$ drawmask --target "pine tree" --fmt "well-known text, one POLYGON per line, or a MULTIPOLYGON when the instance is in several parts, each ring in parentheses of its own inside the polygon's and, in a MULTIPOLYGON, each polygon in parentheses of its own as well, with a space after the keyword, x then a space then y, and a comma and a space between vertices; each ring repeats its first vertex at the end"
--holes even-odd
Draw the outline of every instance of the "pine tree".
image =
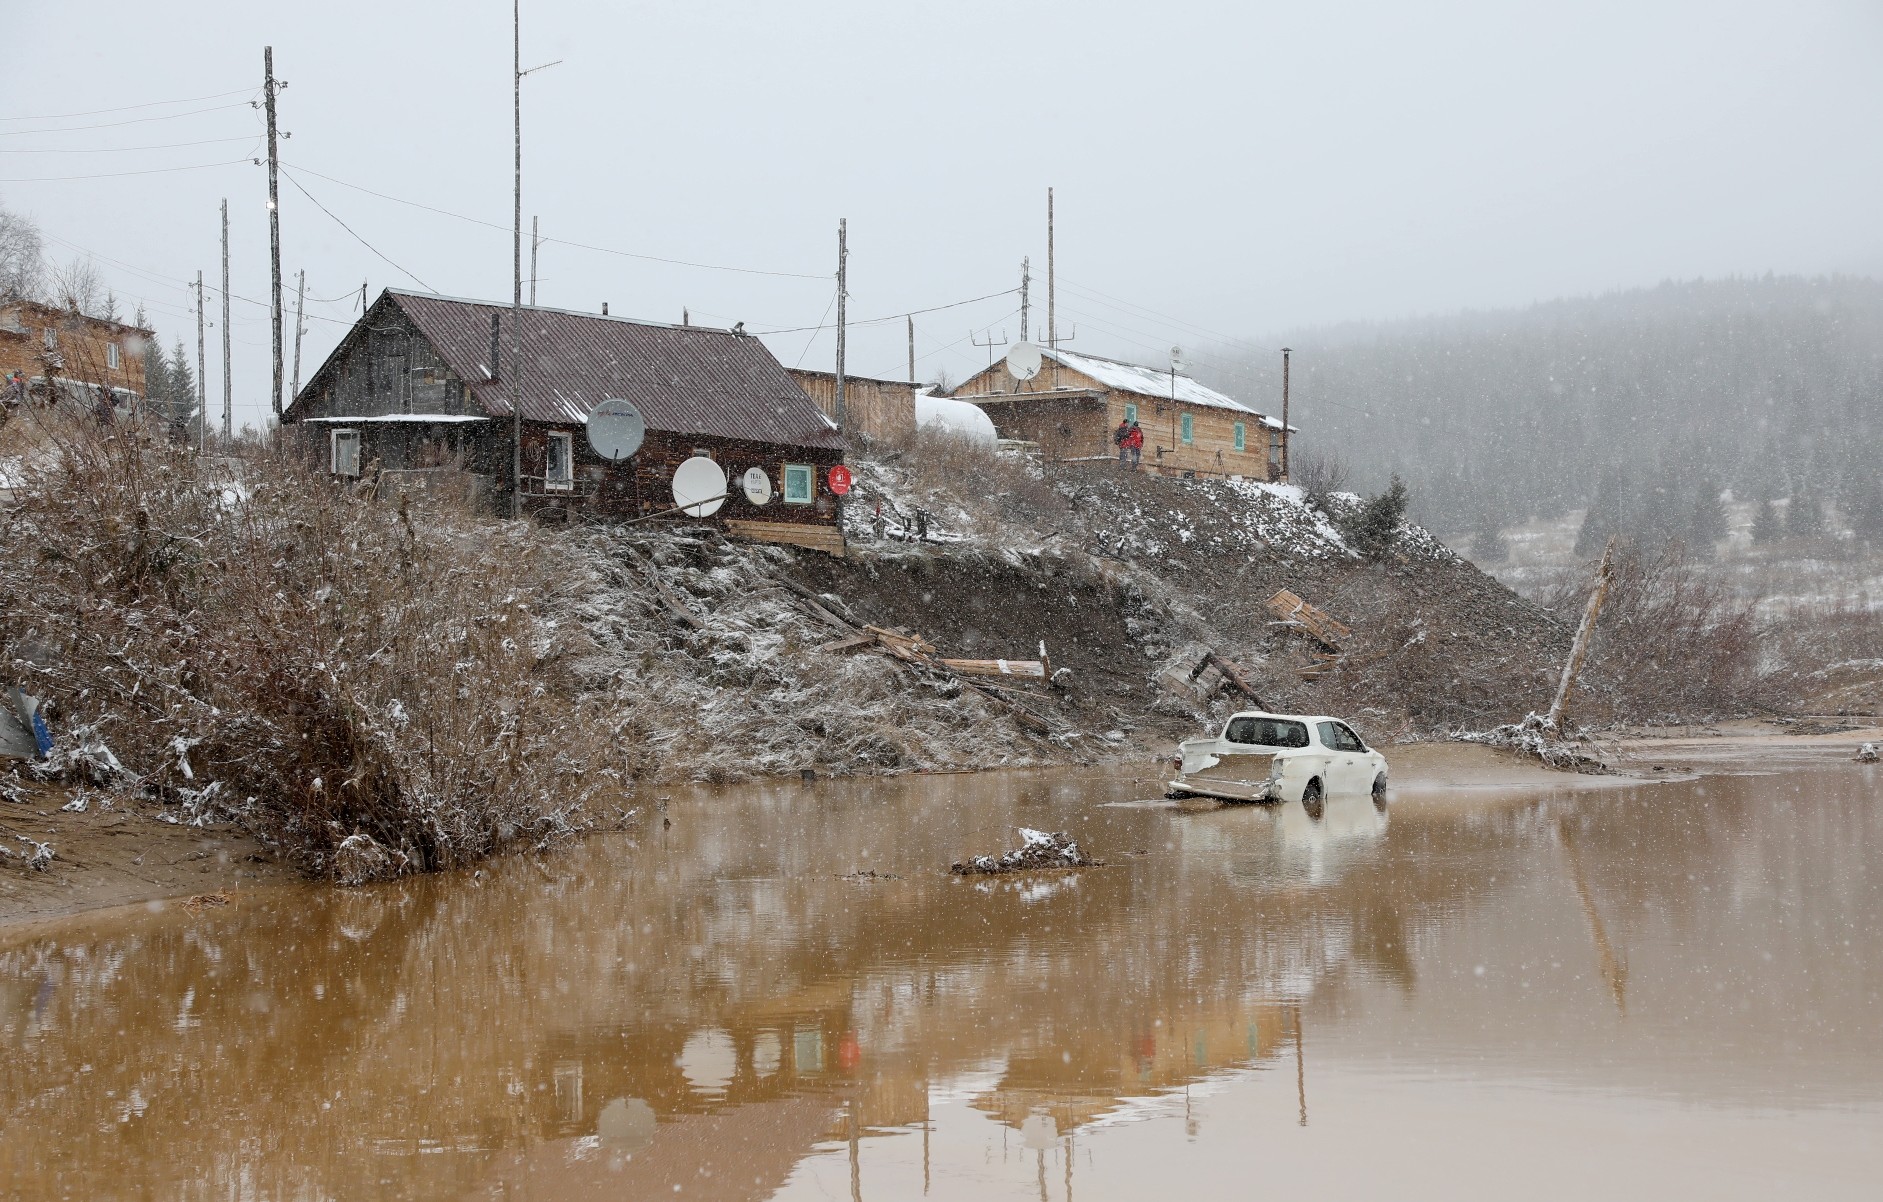
POLYGON ((190 440, 198 418, 197 383, 183 340, 179 337, 166 361, 167 392, 164 397, 166 420, 172 439, 190 440))
POLYGON ((1825 523, 1822 503, 1814 491, 1802 490, 1795 493, 1790 501, 1786 517, 1786 534, 1793 538, 1819 538, 1825 533, 1825 523))
POLYGON ((1493 565, 1507 563, 1510 557, 1510 546, 1503 534, 1493 506, 1487 503, 1478 507, 1471 533, 1471 558, 1478 563, 1493 565))
POLYGON ((1696 553, 1710 556, 1715 546, 1727 533, 1727 514, 1722 499, 1723 490, 1717 477, 1709 474, 1701 478, 1695 491, 1686 534, 1687 545, 1696 553))
POLYGON ((1353 513, 1344 526, 1343 532, 1354 549, 1369 558, 1381 558, 1389 551, 1403 523, 1410 495, 1403 482, 1395 473, 1386 491, 1362 503, 1353 513))
POLYGON ((1618 531, 1621 505, 1621 482, 1617 472, 1610 470, 1604 472, 1598 482, 1597 490, 1586 511, 1573 548, 1579 558, 1589 558, 1598 553, 1618 531))
POLYGON ((1754 544, 1767 544, 1777 541, 1783 534, 1780 521, 1770 496, 1761 495, 1752 526, 1752 536, 1754 544))

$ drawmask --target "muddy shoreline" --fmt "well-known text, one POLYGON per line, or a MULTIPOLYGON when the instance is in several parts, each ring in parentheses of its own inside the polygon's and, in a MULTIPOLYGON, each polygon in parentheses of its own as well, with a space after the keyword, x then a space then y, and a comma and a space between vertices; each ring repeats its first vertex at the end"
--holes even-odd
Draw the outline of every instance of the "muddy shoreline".
MULTIPOLYGON (((227 893, 239 903, 241 890, 299 883, 307 879, 247 837, 227 827, 193 827, 161 821, 150 812, 86 790, 86 809, 64 810, 82 791, 44 785, 27 787, 28 801, 0 808, 0 830, 11 844, 18 834, 51 843, 57 854, 47 869, 29 872, 18 858, 0 864, 0 937, 74 915, 134 904, 181 902, 200 895, 227 893)), ((1626 735, 1603 741, 1604 756, 1617 767, 1616 775, 1594 776, 1550 770, 1510 752, 1462 743, 1428 742, 1397 745, 1387 750, 1393 769, 1393 804, 1407 808, 1493 806, 1522 799, 1541 789, 1604 789, 1700 775, 1739 774, 1848 763, 1860 743, 1883 740, 1883 726, 1794 734, 1770 723, 1737 722, 1626 735)), ((1144 755, 1085 770, 1130 776, 1150 790, 1162 790, 1162 757, 1144 755)))

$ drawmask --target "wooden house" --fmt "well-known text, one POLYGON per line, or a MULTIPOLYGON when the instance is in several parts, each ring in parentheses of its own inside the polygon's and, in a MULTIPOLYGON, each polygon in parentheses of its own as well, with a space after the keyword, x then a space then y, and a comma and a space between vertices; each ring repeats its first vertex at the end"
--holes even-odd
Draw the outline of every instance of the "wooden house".
MULTIPOLYGON (((879 440, 901 438, 913 433, 916 425, 916 395, 921 385, 912 382, 845 375, 845 432, 879 440)), ((829 417, 836 419, 835 373, 793 368, 788 372, 829 417)))
POLYGON ((1282 422, 1182 374, 1094 356, 1042 349, 1044 365, 1032 380, 1017 381, 1000 361, 960 383, 951 396, 979 405, 991 418, 1001 438, 1036 442, 1047 459, 1062 462, 1117 460, 1112 434, 1121 422, 1137 421, 1143 431, 1142 469, 1171 476, 1235 476, 1262 481, 1282 481, 1282 422))
POLYGON ((0 304, 0 390, 17 380, 9 391, 46 399, 49 378, 65 398, 98 401, 100 392, 109 392, 113 404, 136 404, 146 396, 145 359, 153 334, 147 329, 85 315, 67 308, 14 299, 0 304))
POLYGON ((337 475, 451 469, 476 474, 505 513, 511 497, 512 388, 521 414, 521 501, 525 512, 622 519, 660 514, 675 507, 671 485, 676 466, 693 455, 712 458, 729 477, 728 500, 709 521, 743 536, 810 546, 842 555, 838 497, 830 489, 829 471, 844 458, 841 434, 761 341, 743 333, 692 325, 678 326, 535 306, 523 307, 518 368, 508 363, 511 306, 390 289, 383 293, 322 364, 283 415, 284 424, 300 428, 337 475), (647 422, 646 440, 637 454, 616 464, 599 457, 587 442, 584 422, 597 403, 612 397, 632 401, 647 422), (772 486, 771 500, 760 506, 748 501, 738 480, 749 468, 763 469, 772 486))

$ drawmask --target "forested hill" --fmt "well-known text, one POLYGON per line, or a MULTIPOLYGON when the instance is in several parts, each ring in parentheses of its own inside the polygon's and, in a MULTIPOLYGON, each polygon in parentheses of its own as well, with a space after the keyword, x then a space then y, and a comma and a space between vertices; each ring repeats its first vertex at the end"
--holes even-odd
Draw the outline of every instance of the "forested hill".
MULTIPOLYGON (((1833 509, 1835 520, 1883 542, 1883 284, 1869 279, 1771 277, 1683 283, 1536 305, 1528 309, 1296 332, 1285 341, 1294 348, 1292 400, 1297 452, 1330 451, 1347 463, 1355 489, 1375 489, 1396 472, 1411 486, 1417 518, 1439 529, 1478 529, 1591 505, 1630 533, 1705 542, 1722 488, 1744 498, 1802 496, 1812 502, 1793 511, 1833 509)), ((1279 403, 1279 358, 1266 350, 1258 357, 1241 351, 1221 382, 1268 406, 1279 403)))

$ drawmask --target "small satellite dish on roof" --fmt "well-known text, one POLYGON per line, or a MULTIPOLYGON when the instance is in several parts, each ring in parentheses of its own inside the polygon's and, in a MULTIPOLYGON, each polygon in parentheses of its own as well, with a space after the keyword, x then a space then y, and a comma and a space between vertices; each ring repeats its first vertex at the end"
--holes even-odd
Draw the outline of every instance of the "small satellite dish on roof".
POLYGON ((746 470, 741 478, 743 492, 748 502, 756 506, 766 505, 771 499, 773 494, 772 485, 768 475, 763 468, 755 466, 746 470))
POLYGON ((1023 341, 1015 344, 1007 354, 1005 364, 1010 374, 1018 381, 1030 380, 1038 374, 1042 365, 1042 356, 1039 347, 1029 342, 1023 341))
POLYGON ((718 464, 706 456, 693 456, 684 461, 675 471, 672 483, 672 491, 676 507, 693 517, 706 517, 715 514, 726 500, 727 478, 718 464))
POLYGON ((637 407, 627 400, 612 398, 601 401, 585 419, 588 442, 598 455, 612 462, 629 458, 639 450, 644 440, 646 428, 644 419, 637 407))

